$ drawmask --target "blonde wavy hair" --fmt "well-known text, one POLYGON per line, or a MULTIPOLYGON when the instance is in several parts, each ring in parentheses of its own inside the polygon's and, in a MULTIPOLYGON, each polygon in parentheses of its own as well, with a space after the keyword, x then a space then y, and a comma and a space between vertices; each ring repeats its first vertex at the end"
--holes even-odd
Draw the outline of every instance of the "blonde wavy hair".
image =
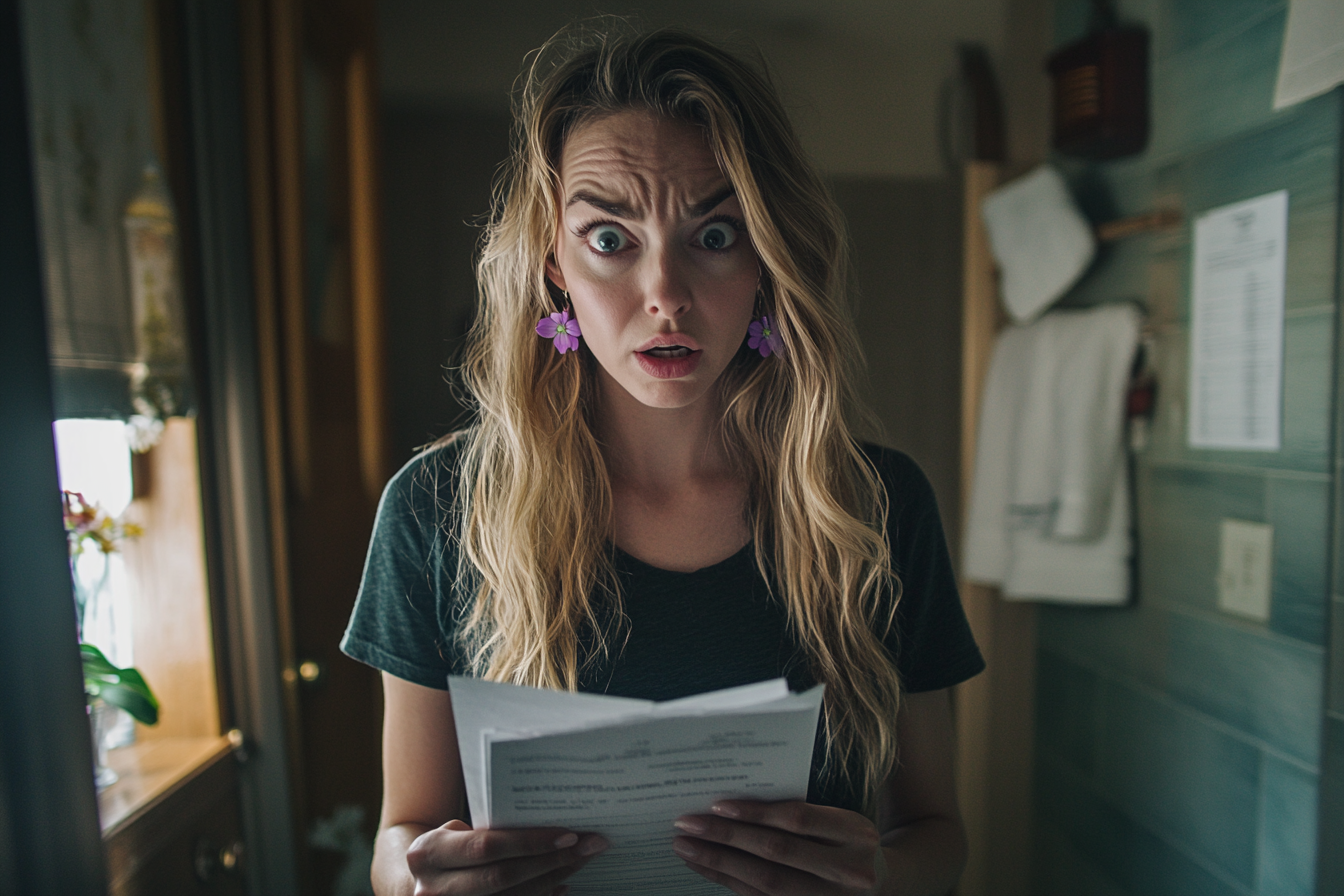
POLYGON ((559 161, 567 135, 596 116, 641 109, 701 127, 737 196, 762 266, 763 303, 786 339, 786 351, 766 360, 743 346, 717 384, 724 409, 721 433, 727 456, 741 459, 757 563, 782 605, 816 679, 824 684, 825 774, 840 774, 870 799, 895 763, 900 681, 881 639, 892 624, 899 592, 885 536, 886 492, 851 431, 858 344, 845 304, 846 241, 842 216, 806 157, 767 76, 702 38, 671 29, 638 34, 619 22, 568 28, 531 55, 516 89, 512 149, 499 181, 478 264, 480 307, 460 368, 479 422, 464 433, 458 499, 460 579, 469 583, 458 635, 476 673, 491 680, 575 690, 584 665, 618 648, 623 616, 614 568, 612 490, 594 428, 596 362, 586 350, 562 356, 533 332, 536 319, 559 308, 560 296, 544 275, 560 222, 559 161))

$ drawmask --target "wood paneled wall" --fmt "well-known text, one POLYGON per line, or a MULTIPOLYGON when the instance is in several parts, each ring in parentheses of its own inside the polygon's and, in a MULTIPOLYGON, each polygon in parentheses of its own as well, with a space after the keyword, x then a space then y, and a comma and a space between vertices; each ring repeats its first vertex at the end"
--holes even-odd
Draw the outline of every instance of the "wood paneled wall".
MULTIPOLYGON (((957 767, 959 799, 970 842, 970 861, 956 892, 964 896, 1029 892, 1031 865, 1031 777, 1033 757, 1036 626, 1034 605, 1004 602, 994 588, 962 582, 962 597, 969 621, 987 663, 987 671, 956 688, 954 701, 957 741, 957 767)), ((1003 173, 995 163, 971 162, 965 170, 964 193, 962 393, 962 491, 964 507, 971 493, 980 399, 996 333, 1002 324, 996 272, 979 212, 980 200, 999 183, 1003 173)))

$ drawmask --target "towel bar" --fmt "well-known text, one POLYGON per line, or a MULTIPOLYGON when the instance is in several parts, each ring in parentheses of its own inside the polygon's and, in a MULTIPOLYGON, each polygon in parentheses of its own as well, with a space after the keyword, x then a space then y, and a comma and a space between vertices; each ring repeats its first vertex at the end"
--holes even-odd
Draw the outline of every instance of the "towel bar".
POLYGON ((1180 210, 1167 208, 1151 211, 1143 214, 1122 218, 1096 225, 1095 234, 1098 241, 1109 242, 1142 233, 1172 229, 1183 224, 1183 215, 1180 210))

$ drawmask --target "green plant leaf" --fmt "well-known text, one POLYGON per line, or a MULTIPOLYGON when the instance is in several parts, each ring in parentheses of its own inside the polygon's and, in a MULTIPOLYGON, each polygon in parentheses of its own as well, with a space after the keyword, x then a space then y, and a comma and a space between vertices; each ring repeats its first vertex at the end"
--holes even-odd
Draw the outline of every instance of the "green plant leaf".
POLYGON ((146 725, 157 724, 159 703, 140 672, 132 667, 121 669, 117 667, 94 645, 81 643, 80 647, 86 695, 90 699, 101 699, 128 712, 137 720, 146 725))
POLYGON ((107 703, 125 710, 138 721, 147 725, 155 725, 158 720, 158 707, 151 694, 146 690, 121 684, 110 684, 100 687, 99 697, 107 703))
POLYGON ((85 675, 94 674, 115 674, 120 671, 105 656, 97 647, 91 644, 80 643, 80 651, 85 675))
POLYGON ((133 666, 120 670, 121 683, 134 688, 143 692, 144 696, 153 704, 155 708, 159 708, 158 702, 141 673, 133 666))

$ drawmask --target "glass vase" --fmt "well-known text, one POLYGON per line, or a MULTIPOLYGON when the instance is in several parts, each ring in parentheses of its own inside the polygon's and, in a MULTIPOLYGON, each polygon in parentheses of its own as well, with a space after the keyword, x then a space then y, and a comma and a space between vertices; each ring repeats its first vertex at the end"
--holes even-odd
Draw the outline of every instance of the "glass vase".
MULTIPOLYGON (((73 569, 77 603, 80 640, 98 647, 113 665, 125 667, 133 664, 129 610, 125 598, 126 583, 124 565, 120 554, 87 549, 73 560, 73 569)), ((103 709, 102 738, 98 746, 102 749, 124 747, 135 742, 136 733, 132 717, 122 709, 108 705, 103 709)))
POLYGON ((108 751, 107 744, 109 727, 114 723, 116 716, 116 708, 99 699, 95 699, 87 705, 94 756, 94 778, 97 789, 101 791, 117 781, 119 776, 108 764, 108 751))

